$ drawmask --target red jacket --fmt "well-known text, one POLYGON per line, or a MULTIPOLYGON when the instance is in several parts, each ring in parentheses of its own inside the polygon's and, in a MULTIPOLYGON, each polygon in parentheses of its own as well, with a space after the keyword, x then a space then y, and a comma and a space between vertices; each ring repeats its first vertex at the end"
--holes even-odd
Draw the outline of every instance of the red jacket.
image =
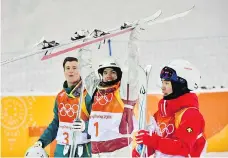
POLYGON ((199 111, 198 98, 195 93, 187 93, 175 99, 167 100, 161 99, 158 105, 158 111, 154 115, 156 121, 159 127, 161 132, 161 136, 154 134, 146 138, 148 143, 147 147, 149 152, 153 154, 155 150, 156 155, 160 154, 164 157, 169 155, 175 156, 179 155, 188 157, 189 156, 196 157, 200 156, 206 144, 206 140, 203 135, 205 123, 204 119, 202 115, 199 111))

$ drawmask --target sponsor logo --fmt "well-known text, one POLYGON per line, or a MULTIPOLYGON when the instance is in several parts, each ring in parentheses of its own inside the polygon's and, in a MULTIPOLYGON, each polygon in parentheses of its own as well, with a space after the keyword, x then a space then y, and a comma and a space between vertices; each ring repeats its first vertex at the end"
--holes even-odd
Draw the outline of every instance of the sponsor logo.
POLYGON ((112 116, 108 115, 98 115, 94 114, 96 115, 92 115, 89 117, 95 119, 95 118, 108 119, 112 119, 112 116))
POLYGON ((193 129, 189 127, 186 129, 188 133, 194 132, 193 131, 193 129))

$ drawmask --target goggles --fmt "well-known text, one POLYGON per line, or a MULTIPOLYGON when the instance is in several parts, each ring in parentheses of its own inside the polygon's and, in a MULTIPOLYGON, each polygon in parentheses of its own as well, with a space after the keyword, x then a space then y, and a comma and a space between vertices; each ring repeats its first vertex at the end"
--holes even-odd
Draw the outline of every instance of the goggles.
POLYGON ((165 80, 178 82, 182 83, 186 83, 186 80, 182 78, 177 76, 177 74, 175 70, 171 68, 166 66, 167 67, 165 67, 161 70, 160 77, 161 79, 165 79, 165 80))
POLYGON ((177 81, 175 82, 179 81, 178 77, 175 70, 171 68, 167 67, 165 67, 161 70, 160 77, 162 79, 163 79, 171 81, 177 81))

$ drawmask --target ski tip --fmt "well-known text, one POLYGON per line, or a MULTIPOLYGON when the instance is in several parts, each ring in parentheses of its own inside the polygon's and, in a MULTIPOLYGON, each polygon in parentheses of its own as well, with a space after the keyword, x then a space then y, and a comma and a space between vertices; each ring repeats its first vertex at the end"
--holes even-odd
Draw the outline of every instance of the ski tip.
POLYGON ((188 10, 190 11, 194 9, 195 8, 195 4, 188 10))
POLYGON ((186 14, 192 11, 195 7, 195 5, 193 5, 190 9, 185 12, 186 14))
POLYGON ((158 10, 157 15, 158 18, 162 13, 162 10, 160 10, 162 9, 158 10))
POLYGON ((146 65, 144 69, 147 73, 148 72, 152 69, 152 65, 146 65))
POLYGON ((158 17, 162 14, 162 10, 161 9, 157 11, 153 16, 158 17))

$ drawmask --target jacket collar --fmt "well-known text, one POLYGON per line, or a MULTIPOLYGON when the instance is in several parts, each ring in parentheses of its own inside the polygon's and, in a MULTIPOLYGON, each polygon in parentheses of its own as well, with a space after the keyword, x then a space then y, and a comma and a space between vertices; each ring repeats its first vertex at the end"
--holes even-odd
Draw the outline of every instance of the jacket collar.
POLYGON ((187 93, 175 99, 167 100, 161 99, 159 103, 158 109, 160 113, 161 113, 163 117, 171 116, 175 114, 178 111, 184 108, 192 107, 199 108, 198 99, 198 98, 195 93, 187 93))
POLYGON ((67 81, 64 82, 63 87, 66 93, 69 97, 74 98, 80 96, 82 84, 82 80, 79 80, 76 84, 70 87, 68 87, 67 81))

